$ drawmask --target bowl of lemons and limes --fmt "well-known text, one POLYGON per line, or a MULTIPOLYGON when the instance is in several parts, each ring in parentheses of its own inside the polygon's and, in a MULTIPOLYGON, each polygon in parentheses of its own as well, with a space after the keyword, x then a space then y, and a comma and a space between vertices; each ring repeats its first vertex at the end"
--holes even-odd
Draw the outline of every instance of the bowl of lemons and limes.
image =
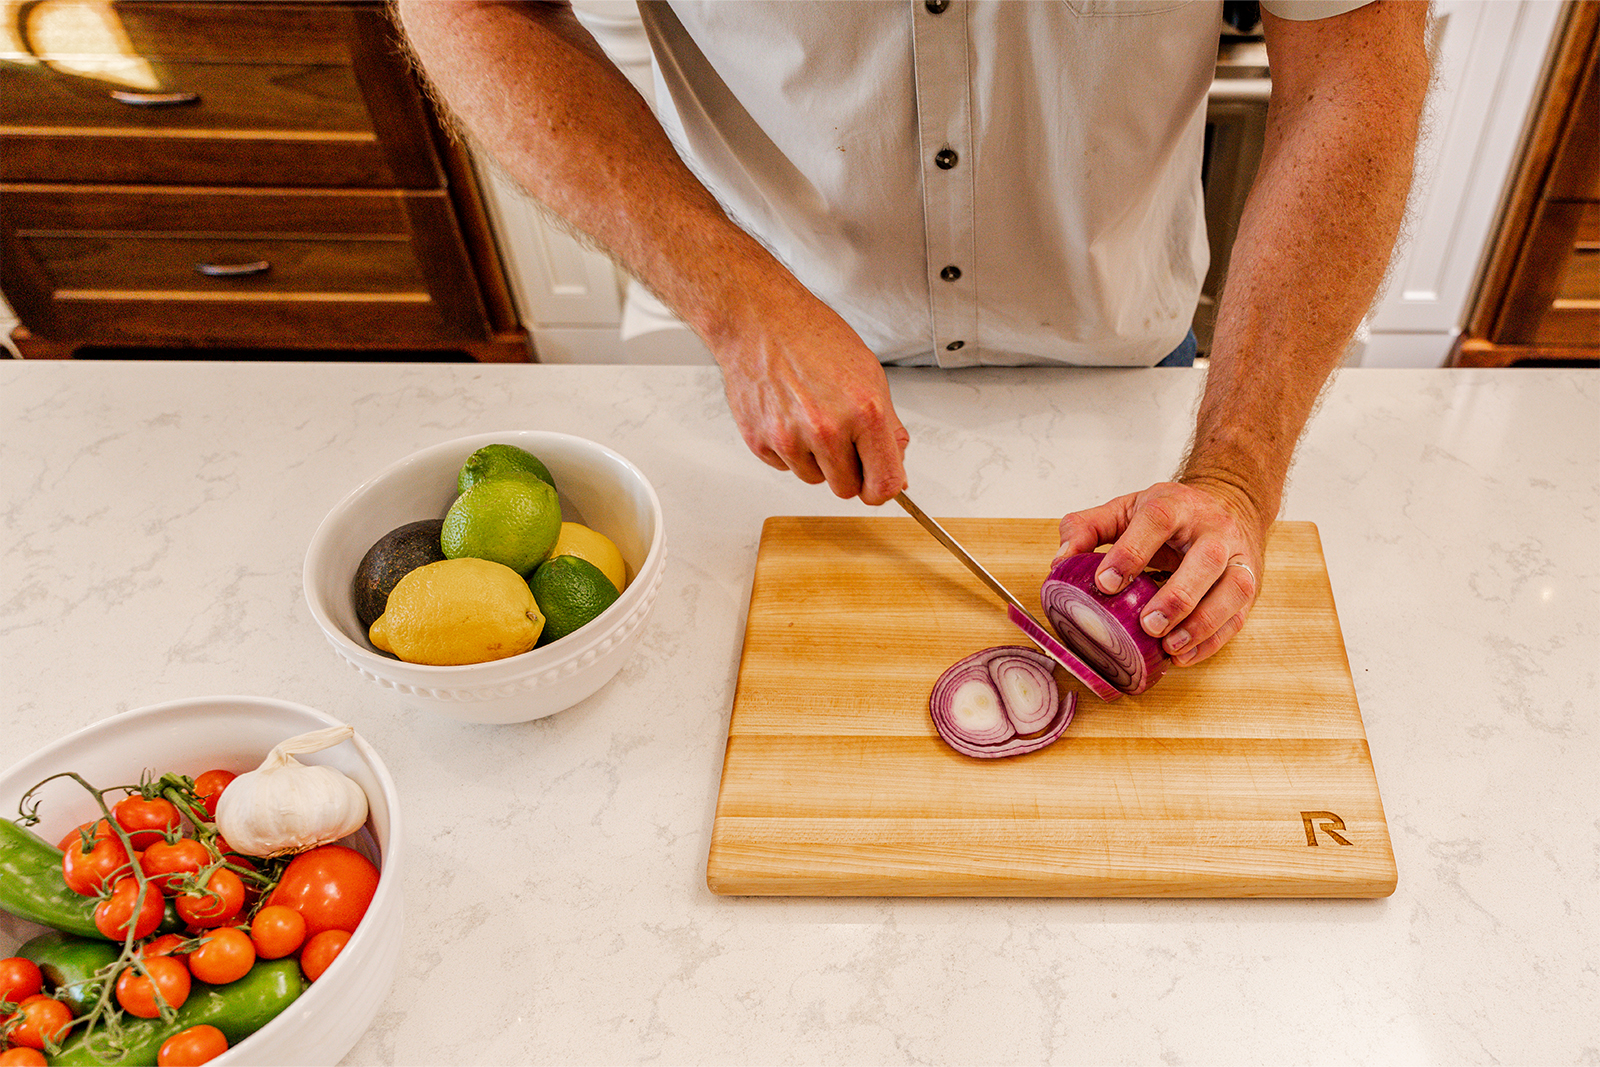
POLYGON ((331 511, 312 538, 305 561, 304 586, 310 611, 339 655, 362 675, 400 694, 404 702, 472 723, 525 722, 563 710, 595 693, 616 675, 634 648, 658 592, 665 561, 660 502, 645 475, 622 456, 592 441, 554 432, 504 431, 443 442, 407 457, 362 483, 331 511))

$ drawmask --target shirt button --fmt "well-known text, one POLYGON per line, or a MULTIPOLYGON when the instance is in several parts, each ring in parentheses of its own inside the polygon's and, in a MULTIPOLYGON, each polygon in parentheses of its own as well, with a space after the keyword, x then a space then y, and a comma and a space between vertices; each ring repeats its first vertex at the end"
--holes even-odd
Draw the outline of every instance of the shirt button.
POLYGON ((961 277, 961 271, 956 265, 948 265, 940 271, 940 276, 943 280, 950 281, 955 281, 961 277))
POLYGON ((936 15, 941 14, 948 8, 949 4, 948 0, 925 0, 925 7, 931 13, 936 15))
POLYGON ((964 341, 960 340, 955 340, 945 346, 947 351, 956 351, 960 349, 964 346, 964 341))
POLYGON ((958 162, 958 154, 953 150, 947 147, 942 149, 936 153, 934 160, 937 166, 942 169, 948 170, 953 168, 958 162))

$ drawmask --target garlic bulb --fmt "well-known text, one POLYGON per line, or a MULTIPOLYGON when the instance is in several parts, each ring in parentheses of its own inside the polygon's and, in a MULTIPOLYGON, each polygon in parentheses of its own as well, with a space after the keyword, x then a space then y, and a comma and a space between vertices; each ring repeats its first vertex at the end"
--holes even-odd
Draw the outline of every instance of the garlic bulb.
POLYGON ((345 726, 314 731, 287 739, 275 747, 257 769, 238 776, 227 785, 217 803, 216 826, 231 847, 246 856, 269 857, 293 853, 336 841, 362 827, 368 815, 368 800, 360 785, 333 767, 300 764, 293 756, 329 748, 354 736, 353 728, 345 726))

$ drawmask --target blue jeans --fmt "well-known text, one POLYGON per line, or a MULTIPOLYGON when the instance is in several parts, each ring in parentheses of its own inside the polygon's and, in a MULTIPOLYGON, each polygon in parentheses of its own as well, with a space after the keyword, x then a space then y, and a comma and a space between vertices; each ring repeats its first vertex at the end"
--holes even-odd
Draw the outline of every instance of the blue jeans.
POLYGON ((1192 329, 1179 346, 1155 365, 1159 367, 1193 367, 1197 352, 1197 339, 1192 329))

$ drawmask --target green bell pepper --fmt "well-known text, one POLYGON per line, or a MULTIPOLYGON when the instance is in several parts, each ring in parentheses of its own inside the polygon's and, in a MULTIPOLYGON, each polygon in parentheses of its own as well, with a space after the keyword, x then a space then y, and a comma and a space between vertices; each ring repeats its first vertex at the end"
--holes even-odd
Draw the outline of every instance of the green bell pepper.
POLYGON ((251 1035, 289 1006, 309 985, 294 958, 257 962, 244 977, 225 985, 215 986, 196 981, 173 1021, 124 1019, 118 1041, 102 1026, 86 1034, 74 1034, 49 1062, 54 1065, 83 1065, 87 1067, 102 1067, 106 1064, 156 1064, 160 1047, 168 1038, 192 1026, 207 1024, 217 1027, 227 1037, 230 1048, 251 1035))
POLYGON ((76 1017, 85 1013, 100 999, 104 981, 112 977, 109 970, 121 957, 120 946, 100 938, 87 938, 52 930, 37 936, 22 944, 13 954, 33 961, 39 967, 50 995, 66 1004, 76 1017))
POLYGON ((0 819, 0 908, 18 917, 65 932, 92 938, 104 938, 95 925, 93 915, 98 900, 77 894, 66 887, 62 874, 62 852, 36 834, 6 819, 0 819))

